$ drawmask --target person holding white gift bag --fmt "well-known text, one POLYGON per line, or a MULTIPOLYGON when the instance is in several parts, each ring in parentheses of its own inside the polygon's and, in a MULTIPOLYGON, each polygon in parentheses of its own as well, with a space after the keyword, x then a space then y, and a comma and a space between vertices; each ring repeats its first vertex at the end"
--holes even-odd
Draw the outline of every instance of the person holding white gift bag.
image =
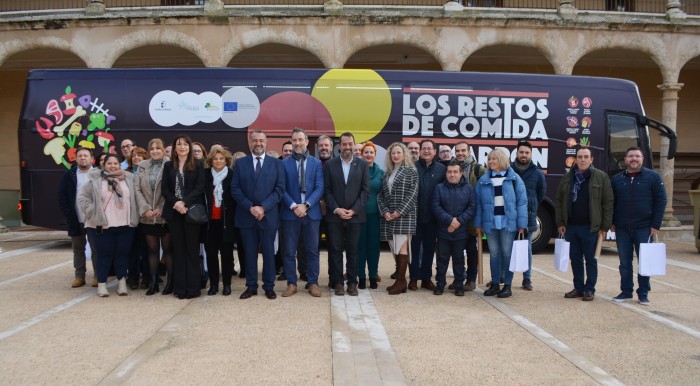
POLYGON ((504 287, 500 289, 499 280, 501 271, 510 266, 510 261, 513 243, 517 232, 524 234, 528 225, 528 201, 526 189, 522 180, 510 166, 509 156, 501 150, 497 149, 489 153, 487 160, 489 169, 479 180, 476 187, 477 208, 473 224, 477 231, 477 237, 481 237, 482 230, 487 234, 490 256, 490 264, 492 284, 484 293, 485 297, 496 295, 500 298, 506 298, 512 295, 511 286, 514 272, 506 271, 505 276, 504 287))
MULTIPOLYGON (((622 302, 633 297, 634 284, 633 277, 633 250, 640 256, 640 243, 646 243, 649 238, 657 236, 661 225, 667 201, 665 188, 661 176, 656 172, 642 166, 644 159, 642 151, 637 147, 631 147, 626 151, 625 160, 627 168, 613 177, 611 182, 614 195, 613 228, 616 234, 616 242, 620 261, 621 293, 612 299, 616 302, 622 302)), ((650 289, 650 277, 637 274, 638 284, 637 294, 640 305, 649 306, 648 293, 650 289)))

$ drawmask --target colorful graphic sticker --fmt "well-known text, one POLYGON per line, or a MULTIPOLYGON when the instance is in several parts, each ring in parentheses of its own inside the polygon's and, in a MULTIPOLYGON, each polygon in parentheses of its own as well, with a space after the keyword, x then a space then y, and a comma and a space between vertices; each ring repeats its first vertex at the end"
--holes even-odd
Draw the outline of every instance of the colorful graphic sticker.
POLYGON ((199 94, 191 92, 184 92, 180 94, 171 90, 163 90, 154 95, 149 103, 149 113, 154 122, 159 125, 165 127, 169 127, 179 124, 186 126, 192 126, 200 122, 207 123, 211 123, 216 121, 221 118, 222 110, 222 99, 218 94, 211 92, 206 92, 199 94))
POLYGON ((103 152, 113 151, 114 136, 109 133, 110 129, 109 125, 118 118, 109 114, 109 109, 105 108, 104 103, 100 103, 98 97, 93 98, 90 94, 79 97, 73 93, 72 86, 67 86, 58 100, 54 99, 48 101, 44 116, 38 118, 35 122, 35 127, 39 135, 47 141, 43 150, 44 154, 51 157, 57 165, 62 165, 69 169, 76 158, 76 152, 79 147, 84 147, 92 149, 99 149, 103 152))
POLYGON ((581 121, 581 126, 584 128, 590 128, 590 127, 592 123, 592 119, 589 117, 584 117, 581 121))
POLYGON ((588 97, 584 97, 581 103, 582 103, 582 106, 587 109, 591 107, 592 105, 592 99, 588 97))
POLYGON ((577 108, 579 103, 579 101, 575 96, 571 96, 568 101, 569 107, 572 108, 577 108))
POLYGON ((248 88, 242 87, 232 87, 224 93, 221 97, 223 108, 221 116, 222 120, 229 126, 235 128, 244 128, 249 126, 257 119, 260 112, 260 102, 256 94, 248 88))

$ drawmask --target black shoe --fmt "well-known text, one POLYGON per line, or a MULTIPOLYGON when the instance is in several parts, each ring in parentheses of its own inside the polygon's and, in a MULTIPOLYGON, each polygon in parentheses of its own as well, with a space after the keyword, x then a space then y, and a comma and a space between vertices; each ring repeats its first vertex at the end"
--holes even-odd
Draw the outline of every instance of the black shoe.
POLYGON ((394 280, 396 280, 397 276, 397 272, 395 270, 394 273, 391 274, 390 278, 394 280))
POLYGON ((448 284, 448 288, 449 290, 453 290, 455 289, 455 285, 456 281, 453 281, 449 286, 448 284))
POLYGON ((277 296, 274 290, 267 290, 266 292, 265 290, 265 295, 267 298, 268 299, 272 300, 277 298, 277 296))
POLYGON ((591 291, 584 291, 582 298, 583 301, 590 301, 594 300, 594 293, 591 291))
POLYGON ((361 289, 366 289, 366 278, 360 278, 358 282, 358 288, 361 289))
POLYGON ((227 296, 231 295, 232 291, 231 290, 231 286, 229 285, 224 285, 223 288, 222 294, 223 296, 227 296))
POLYGON ((442 295, 444 292, 444 288, 440 286, 436 286, 433 291, 433 294, 436 295, 442 295))
POLYGON ((210 296, 216 295, 218 292, 218 283, 216 286, 212 284, 209 289, 207 293, 210 296))
POLYGON ((523 279, 522 286, 523 289, 527 291, 532 291, 533 289, 533 287, 530 279, 523 279))
POLYGON ((148 289, 146 293, 147 296, 150 296, 160 291, 157 278, 156 275, 152 275, 151 281, 150 281, 148 289))
MULTIPOLYGON (((486 285, 486 287, 490 288, 493 284, 493 282, 491 279, 486 285)), ((500 278, 499 281, 500 284, 504 284, 504 278, 500 278)))
POLYGON ((575 289, 572 290, 564 295, 566 299, 567 298, 576 298, 583 297, 583 292, 579 291, 578 291, 575 289))
POLYGON ((500 286, 498 285, 492 285, 482 294, 485 296, 493 296, 499 293, 500 291, 500 286))
POLYGON ((377 289, 378 287, 378 283, 376 279, 374 279, 370 278, 370 288, 373 289, 377 289))
POLYGON ((240 299, 248 299, 253 296, 256 296, 257 294, 257 290, 247 289, 240 295, 240 299))
POLYGON ((301 275, 300 273, 299 280, 306 282, 308 282, 308 278, 307 274, 303 273, 301 275))
POLYGON ((463 288, 459 288, 455 289, 455 292, 454 292, 456 296, 464 296, 465 294, 465 292, 463 288))
POLYGON ((173 286, 172 280, 168 277, 166 286, 162 292, 162 295, 167 295, 172 294, 174 289, 173 286))
POLYGON ((507 298, 511 296, 512 296, 511 286, 509 285, 504 285, 503 289, 499 290, 501 291, 497 293, 498 298, 507 298))

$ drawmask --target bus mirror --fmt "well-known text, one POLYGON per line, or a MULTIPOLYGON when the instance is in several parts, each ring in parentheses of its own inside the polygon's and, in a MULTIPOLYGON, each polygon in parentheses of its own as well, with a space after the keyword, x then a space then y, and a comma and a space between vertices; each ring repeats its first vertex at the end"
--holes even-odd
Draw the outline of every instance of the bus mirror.
POLYGON ((660 136, 661 135, 669 139, 669 145, 667 157, 670 160, 674 158, 676 153, 677 147, 678 138, 674 130, 660 122, 654 119, 644 116, 640 116, 638 120, 639 120, 640 125, 650 127, 660 132, 660 136))

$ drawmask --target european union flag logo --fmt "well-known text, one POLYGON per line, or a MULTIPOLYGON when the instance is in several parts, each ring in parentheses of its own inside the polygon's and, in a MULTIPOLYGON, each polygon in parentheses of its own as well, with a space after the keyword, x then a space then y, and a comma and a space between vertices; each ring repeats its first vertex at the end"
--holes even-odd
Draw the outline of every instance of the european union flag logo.
POLYGON ((224 102, 223 108, 225 112, 233 112, 238 111, 238 103, 236 102, 224 102))

